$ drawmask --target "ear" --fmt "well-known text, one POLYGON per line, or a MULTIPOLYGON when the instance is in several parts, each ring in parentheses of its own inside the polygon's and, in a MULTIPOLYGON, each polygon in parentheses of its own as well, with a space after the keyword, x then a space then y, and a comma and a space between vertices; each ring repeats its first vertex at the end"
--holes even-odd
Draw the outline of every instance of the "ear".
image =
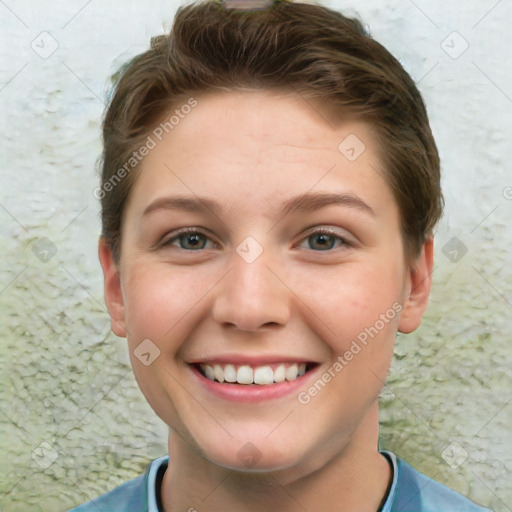
POLYGON ((121 286, 119 269, 114 260, 113 253, 103 237, 100 237, 98 248, 98 253, 100 262, 104 276, 104 292, 105 300, 111 319, 111 329, 117 336, 126 337, 126 328, 124 310, 124 301, 121 286))
POLYGON ((424 244, 417 259, 410 264, 406 278, 404 292, 405 296, 398 326, 398 330, 403 333, 409 333, 417 329, 420 324, 428 303, 432 282, 433 258, 434 246, 433 237, 429 237, 424 244))

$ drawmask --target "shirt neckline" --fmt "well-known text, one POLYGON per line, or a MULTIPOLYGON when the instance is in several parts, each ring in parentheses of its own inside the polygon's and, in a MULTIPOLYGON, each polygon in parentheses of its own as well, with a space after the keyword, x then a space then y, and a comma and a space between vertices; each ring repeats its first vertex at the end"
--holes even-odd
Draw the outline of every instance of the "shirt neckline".
MULTIPOLYGON (((145 489, 148 507, 146 512, 163 512, 163 509, 159 507, 161 492, 161 486, 163 474, 168 466, 169 456, 163 456, 153 460, 148 469, 145 484, 145 489)), ((395 496, 398 478, 398 472, 397 459, 395 454, 386 450, 379 450, 380 453, 386 457, 392 471, 392 482, 383 505, 378 512, 392 512, 391 507, 395 496)))
POLYGON ((163 509, 159 507, 161 492, 161 486, 163 473, 164 473, 168 466, 169 456, 163 456, 154 460, 150 465, 146 474, 145 489, 147 500, 147 512, 163 512, 163 509))
POLYGON ((386 457, 390 466, 392 473, 392 481, 388 491, 386 499, 384 503, 379 512, 392 512, 392 506, 396 492, 397 485, 398 479, 398 468, 397 459, 396 455, 392 452, 385 450, 379 450, 380 453, 386 457))

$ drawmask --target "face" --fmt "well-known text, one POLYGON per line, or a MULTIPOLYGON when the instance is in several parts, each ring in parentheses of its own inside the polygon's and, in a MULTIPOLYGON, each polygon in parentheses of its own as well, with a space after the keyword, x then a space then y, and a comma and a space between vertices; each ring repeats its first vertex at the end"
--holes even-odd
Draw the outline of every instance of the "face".
POLYGON ((262 91, 254 92, 209 93, 197 96, 198 105, 145 157, 124 213, 120 264, 116 266, 106 246, 100 243, 100 257, 105 274, 106 297, 115 333, 127 337, 133 368, 142 391, 155 412, 175 431, 191 451, 220 466, 258 471, 297 467, 314 459, 334 457, 360 437, 388 373, 397 329, 407 332, 416 328, 426 305, 430 285, 431 241, 411 267, 405 260, 398 209, 391 191, 378 171, 380 164, 372 131, 366 123, 352 119, 330 122, 328 110, 292 94, 262 91))

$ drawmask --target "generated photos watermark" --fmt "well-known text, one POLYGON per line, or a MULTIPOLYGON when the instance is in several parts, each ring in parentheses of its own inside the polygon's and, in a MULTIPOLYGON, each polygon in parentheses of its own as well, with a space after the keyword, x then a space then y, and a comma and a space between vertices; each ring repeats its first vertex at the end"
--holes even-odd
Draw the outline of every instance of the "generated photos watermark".
POLYGON ((172 132, 177 125, 198 105, 198 101, 192 97, 178 109, 175 109, 168 119, 160 123, 137 149, 132 154, 127 160, 101 187, 97 187, 93 193, 96 198, 101 200, 119 184, 156 146, 163 140, 164 136, 172 132))
POLYGON ((306 390, 299 393, 297 397, 300 404, 306 405, 324 389, 326 385, 330 382, 367 346, 369 339, 373 339, 391 321, 402 311, 402 305, 396 301, 385 313, 380 314, 379 319, 374 322, 374 324, 366 328, 358 334, 357 338, 353 340, 349 348, 343 354, 338 356, 336 361, 306 390))

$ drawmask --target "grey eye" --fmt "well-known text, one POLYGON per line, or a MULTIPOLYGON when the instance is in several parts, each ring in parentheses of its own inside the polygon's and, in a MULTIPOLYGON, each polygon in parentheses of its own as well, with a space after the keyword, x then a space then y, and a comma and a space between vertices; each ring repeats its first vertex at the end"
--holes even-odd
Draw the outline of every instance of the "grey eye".
POLYGON ((340 237, 335 236, 325 233, 316 233, 307 237, 308 246, 311 249, 320 251, 329 250, 335 247, 337 242, 341 241, 340 237))
POLYGON ((181 249, 188 250, 193 250, 204 249, 207 243, 208 239, 206 236, 200 233, 185 233, 179 235, 172 240, 172 242, 177 241, 181 249))

